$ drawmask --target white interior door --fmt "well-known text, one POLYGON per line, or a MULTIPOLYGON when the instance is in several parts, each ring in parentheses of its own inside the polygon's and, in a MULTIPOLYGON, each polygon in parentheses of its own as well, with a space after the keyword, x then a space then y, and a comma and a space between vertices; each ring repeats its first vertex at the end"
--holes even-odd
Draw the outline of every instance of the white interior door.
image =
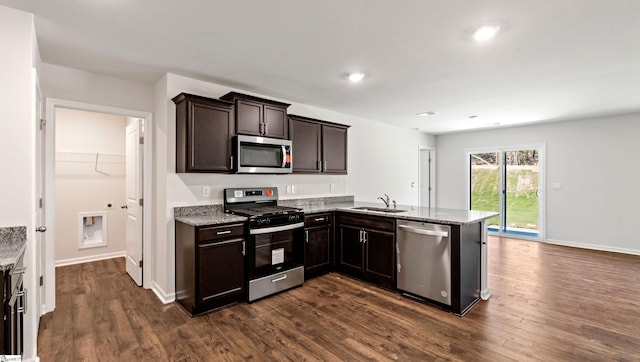
POLYGON ((420 148, 419 153, 419 206, 433 208, 435 207, 435 150, 424 148, 420 148))
POLYGON ((37 285, 36 302, 37 309, 36 322, 36 331, 39 324, 39 317, 42 312, 42 306, 46 303, 44 285, 46 281, 44 275, 46 256, 45 243, 46 245, 46 214, 44 204, 45 198, 46 172, 46 122, 44 121, 43 110, 44 104, 38 81, 37 75, 34 70, 35 109, 36 149, 36 203, 35 208, 36 234, 36 281, 37 285))
POLYGON ((142 253, 143 231, 142 209, 141 205, 142 195, 142 177, 143 173, 142 156, 143 149, 140 141, 142 133, 142 123, 140 119, 136 119, 135 121, 126 127, 126 205, 122 207, 126 209, 127 213, 126 226, 126 271, 138 286, 142 286, 142 253))

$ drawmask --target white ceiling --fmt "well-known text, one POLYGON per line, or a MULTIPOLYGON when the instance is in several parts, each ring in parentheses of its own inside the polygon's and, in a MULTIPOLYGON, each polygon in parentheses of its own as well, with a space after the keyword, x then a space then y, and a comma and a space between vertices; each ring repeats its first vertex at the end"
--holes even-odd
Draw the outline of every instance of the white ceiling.
POLYGON ((45 62, 130 79, 153 83, 165 72, 172 72, 296 102, 314 105, 353 115, 437 134, 486 127, 494 123, 506 126, 640 111, 640 1, 636 0, 398 0, 394 1, 376 0, 235 0, 0 0, 1 4, 34 13, 41 58, 45 62), (490 42, 479 44, 469 39, 473 28, 486 23, 498 24, 502 30, 490 42), (360 69, 368 75, 359 85, 351 84, 344 79, 344 73, 360 69), (417 112, 436 111, 434 116, 418 117, 417 112))

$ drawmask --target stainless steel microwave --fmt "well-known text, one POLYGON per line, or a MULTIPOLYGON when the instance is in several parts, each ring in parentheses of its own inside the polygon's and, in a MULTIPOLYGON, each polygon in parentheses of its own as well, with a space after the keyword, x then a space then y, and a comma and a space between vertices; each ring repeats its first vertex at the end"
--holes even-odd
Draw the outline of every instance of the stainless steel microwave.
POLYGON ((271 174, 292 173, 292 142, 288 140, 242 135, 238 135, 235 139, 234 151, 236 162, 236 169, 238 173, 256 173, 271 174))

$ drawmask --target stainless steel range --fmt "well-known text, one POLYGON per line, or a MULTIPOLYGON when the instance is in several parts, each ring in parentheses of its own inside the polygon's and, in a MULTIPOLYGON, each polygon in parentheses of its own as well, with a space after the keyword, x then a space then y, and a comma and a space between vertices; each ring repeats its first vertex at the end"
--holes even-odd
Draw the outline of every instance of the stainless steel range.
POLYGON ((230 188, 224 190, 224 206, 225 212, 248 217, 246 234, 247 248, 247 278, 248 302, 256 300, 281 291, 302 285, 304 280, 304 213, 297 208, 277 206, 278 194, 277 188, 258 187, 256 188, 230 188))

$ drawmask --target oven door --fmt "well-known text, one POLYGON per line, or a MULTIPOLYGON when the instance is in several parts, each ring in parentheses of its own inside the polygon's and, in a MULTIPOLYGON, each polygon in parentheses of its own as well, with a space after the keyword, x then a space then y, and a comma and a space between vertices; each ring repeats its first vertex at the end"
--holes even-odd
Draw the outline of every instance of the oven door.
POLYGON ((290 140, 275 139, 269 138, 241 135, 237 135, 235 144, 237 165, 237 173, 292 173, 291 154, 292 149, 290 140))
POLYGON ((251 280, 270 275, 304 265, 304 222, 299 223, 266 228, 254 229, 250 229, 248 240, 248 271, 249 279, 251 280))

